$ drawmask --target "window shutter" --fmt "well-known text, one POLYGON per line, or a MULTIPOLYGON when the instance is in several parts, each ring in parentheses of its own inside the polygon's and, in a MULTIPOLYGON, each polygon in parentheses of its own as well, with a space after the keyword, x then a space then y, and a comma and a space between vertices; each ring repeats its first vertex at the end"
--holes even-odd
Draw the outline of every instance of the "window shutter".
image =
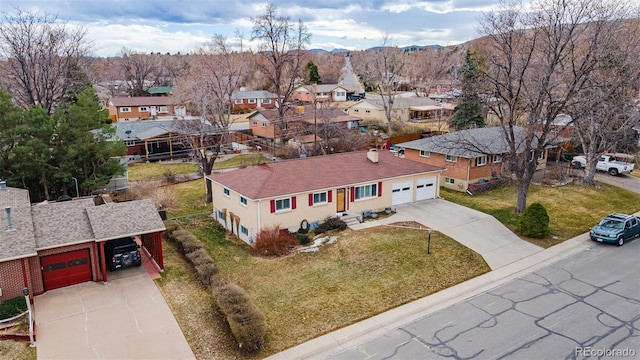
POLYGON ((327 198, 327 200, 330 204, 332 201, 332 190, 329 190, 328 193, 327 198))
POLYGON ((381 197, 382 195, 382 182, 378 182, 378 197, 381 197))
POLYGON ((296 209, 296 196, 293 196, 291 199, 291 205, 292 209, 296 209))
POLYGON ((270 212, 273 213, 274 213, 276 209, 275 204, 275 200, 270 200, 270 212))
POLYGON ((309 206, 312 206, 313 204, 313 195, 311 192, 308 196, 308 202, 309 206))
POLYGON ((350 189, 350 201, 353 202, 355 201, 355 189, 356 188, 352 187, 350 189))

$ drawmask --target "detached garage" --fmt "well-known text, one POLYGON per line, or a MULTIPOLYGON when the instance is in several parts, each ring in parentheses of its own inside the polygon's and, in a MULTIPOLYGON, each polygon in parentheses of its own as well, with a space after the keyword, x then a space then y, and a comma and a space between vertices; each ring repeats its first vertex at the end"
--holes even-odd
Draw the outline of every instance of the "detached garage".
POLYGON ((107 281, 107 274, 104 256, 104 244, 111 239, 136 236, 140 238, 142 246, 141 251, 145 251, 158 269, 163 270, 161 234, 166 229, 152 200, 143 200, 105 204, 92 198, 75 199, 70 201, 30 205, 28 190, 7 187, 5 183, 0 180, 0 206, 6 208, 0 214, 0 243, 0 301, 22 295, 23 288, 28 288, 31 296, 40 294, 46 291, 89 281, 107 281))

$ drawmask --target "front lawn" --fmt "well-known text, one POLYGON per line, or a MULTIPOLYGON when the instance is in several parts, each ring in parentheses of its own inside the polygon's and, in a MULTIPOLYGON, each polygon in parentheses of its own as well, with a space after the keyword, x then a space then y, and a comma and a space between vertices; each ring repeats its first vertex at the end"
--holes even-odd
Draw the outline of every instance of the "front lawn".
MULTIPOLYGON (((268 329, 265 350, 258 355, 262 357, 281 351, 329 332, 454 285, 484 273, 490 270, 481 256, 440 233, 434 232, 431 239, 431 255, 426 254, 427 236, 426 231, 406 228, 382 227, 358 231, 347 230, 335 233, 338 237, 336 244, 324 245, 317 253, 296 253, 280 258, 261 258, 252 256, 247 245, 226 239, 224 230, 213 221, 199 219, 186 227, 203 242, 220 270, 220 276, 230 279, 245 289, 258 307, 266 315, 268 329)), ((218 348, 226 353, 217 355, 222 358, 239 356, 236 350, 220 346, 220 336, 203 336, 193 327, 204 326, 212 320, 210 315, 193 316, 198 313, 193 304, 183 300, 171 306, 188 339, 198 358, 210 358, 212 354, 205 349, 218 348), (198 325, 196 319, 201 319, 205 323, 198 325)), ((157 284, 162 288, 171 283, 185 281, 184 291, 179 285, 162 293, 171 292, 167 301, 172 302, 172 298, 185 299, 191 292, 188 284, 194 280, 177 270, 173 255, 164 258, 168 269, 157 284)), ((213 327, 219 327, 219 319, 215 320, 213 327)), ((205 311, 214 311, 212 306, 205 311)), ((229 336, 223 336, 226 342, 229 336)))
MULTIPOLYGON (((527 200, 528 204, 539 201, 546 209, 550 219, 550 226, 551 234, 543 239, 525 239, 546 248, 586 232, 604 216, 613 212, 628 213, 633 213, 640 210, 640 194, 602 183, 600 188, 587 187, 573 184, 555 187, 531 185, 527 200)), ((490 214, 514 231, 518 215, 515 213, 516 195, 516 188, 512 185, 506 185, 493 190, 471 196, 466 193, 441 188, 441 195, 444 199, 490 214)))

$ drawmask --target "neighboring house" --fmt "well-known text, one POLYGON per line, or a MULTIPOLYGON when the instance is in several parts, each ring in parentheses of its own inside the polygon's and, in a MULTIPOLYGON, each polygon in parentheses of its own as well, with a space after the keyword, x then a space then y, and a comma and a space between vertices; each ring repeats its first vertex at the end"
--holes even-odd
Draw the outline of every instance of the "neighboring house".
POLYGON ((171 86, 159 86, 155 87, 151 87, 146 91, 152 96, 171 96, 173 92, 173 87, 171 86))
POLYGON ((171 159, 175 157, 181 157, 186 155, 192 150, 184 140, 186 136, 192 136, 196 138, 203 134, 206 136, 214 136, 220 133, 217 127, 202 123, 202 121, 195 119, 189 120, 163 120, 136 122, 120 122, 112 124, 116 130, 115 136, 113 140, 120 140, 124 141, 127 148, 127 157, 130 161, 143 160, 171 159))
MULTIPOLYGON (((394 97, 394 102, 391 111, 391 118, 393 121, 406 122, 417 122, 426 124, 433 131, 446 131, 448 128, 448 122, 455 106, 453 104, 439 103, 427 97, 420 97, 413 93, 408 93, 404 94, 399 94, 394 97)), ((359 101, 345 109, 348 114, 359 117, 364 121, 375 121, 386 124, 387 120, 381 96, 368 95, 366 99, 359 101)))
POLYGON ((151 120, 172 119, 186 116, 186 107, 178 105, 174 103, 174 98, 167 96, 151 96, 147 97, 116 97, 109 99, 108 104, 109 116, 113 122, 129 122, 147 120, 151 120))
POLYGON ((260 109, 262 108, 271 109, 275 108, 278 98, 276 94, 263 90, 251 91, 241 90, 233 93, 232 95, 233 105, 234 109, 260 109))
MULTIPOLYGON (((398 144, 397 146, 404 149, 404 157, 410 160, 443 168, 441 185, 448 188, 459 191, 466 191, 469 185, 494 179, 503 172, 503 156, 509 152, 509 148, 504 138, 503 130, 499 127, 488 127, 464 130, 420 139, 398 144)), ((547 149, 538 158, 538 170, 546 168, 547 149)), ((514 128, 515 136, 523 139, 526 129, 522 128, 514 128)), ((524 151, 519 148, 518 153, 524 151)))
POLYGON ((0 214, 0 290, 0 302, 22 294, 22 288, 30 289, 30 296, 37 295, 49 290, 89 281, 108 281, 105 255, 105 245, 108 241, 136 236, 141 239, 142 246, 141 251, 147 251, 157 267, 163 269, 161 233, 166 229, 152 200, 145 200, 97 205, 93 198, 78 199, 70 201, 30 205, 28 190, 9 187, 2 181, 0 185, 0 206, 6 208, 0 214))
POLYGON ((293 90, 292 97, 293 100, 309 103, 330 101, 331 102, 343 102, 347 100, 347 93, 350 91, 346 88, 337 84, 321 84, 317 85, 303 85, 293 90))
POLYGON ((250 245, 262 229, 276 227, 297 231, 303 219, 312 224, 336 215, 359 214, 367 210, 378 211, 400 204, 435 198, 439 196, 439 175, 441 168, 425 164, 420 164, 394 156, 388 152, 361 151, 274 162, 207 176, 213 183, 213 215, 215 219, 250 245))
MULTIPOLYGON (((325 108, 317 109, 312 106, 299 106, 290 109, 286 112, 283 120, 285 136, 288 139, 299 136, 314 134, 316 127, 318 129, 328 123, 347 129, 356 129, 361 118, 345 114, 342 110, 335 108, 325 108)), ((249 116, 249 127, 253 135, 273 141, 279 139, 280 128, 278 109, 262 109, 249 116)))

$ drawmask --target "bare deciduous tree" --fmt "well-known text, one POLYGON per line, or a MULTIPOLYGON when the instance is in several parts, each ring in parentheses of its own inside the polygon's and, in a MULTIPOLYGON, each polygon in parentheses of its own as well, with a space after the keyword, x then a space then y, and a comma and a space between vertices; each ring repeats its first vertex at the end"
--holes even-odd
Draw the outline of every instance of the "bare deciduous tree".
POLYGON ((129 96, 148 96, 147 90, 151 87, 156 85, 158 70, 158 60, 153 56, 149 56, 145 54, 135 52, 124 47, 121 51, 121 64, 124 75, 129 91, 129 96))
POLYGON ((67 91, 70 81, 69 73, 75 68, 81 66, 85 57, 90 51, 90 43, 85 39, 86 31, 83 27, 72 27, 66 23, 59 23, 57 17, 46 13, 27 12, 16 8, 15 13, 2 12, 3 19, 0 23, 0 56, 8 61, 5 68, 8 74, 4 77, 5 85, 13 94, 16 101, 23 106, 40 105, 51 115, 67 91))
MULTIPOLYGON (((638 90, 637 85, 640 80, 640 69, 637 60, 640 55, 640 21, 628 20, 606 24, 614 27, 603 46, 602 55, 597 67, 589 78, 584 89, 580 91, 575 101, 570 105, 569 112, 572 117, 573 134, 583 151, 587 162, 583 181, 588 184, 593 184, 598 160, 603 153, 614 150, 617 144, 624 139, 640 118, 638 112, 638 90)), ((627 12, 620 8, 614 11, 627 12)))
MULTIPOLYGON (((223 145, 231 144, 229 129, 232 124, 231 113, 233 105, 232 95, 246 81, 247 73, 247 67, 242 54, 234 53, 228 48, 226 38, 220 35, 216 35, 211 46, 202 50, 200 54, 194 57, 190 75, 180 83, 176 90, 176 96, 182 101, 189 104, 193 111, 200 117, 200 121, 177 121, 176 126, 184 133, 192 134, 187 138, 188 146, 194 150, 196 158, 200 163, 205 175, 211 174, 215 162, 223 145), (216 134, 211 134, 211 125, 217 129, 216 134)), ((211 202, 212 193, 210 180, 206 180, 207 190, 205 202, 211 202)))
POLYGON ((296 85, 296 81, 301 77, 307 59, 304 55, 305 46, 309 44, 311 35, 304 23, 300 21, 296 24, 292 24, 289 17, 278 16, 275 4, 268 4, 264 14, 253 19, 254 24, 252 32, 252 40, 258 40, 260 44, 259 51, 264 61, 258 63, 258 67, 271 83, 280 103, 278 107, 279 113, 280 143, 283 144, 285 134, 283 125, 285 108, 284 104, 288 102, 296 85))
POLYGON ((611 25, 618 15, 607 10, 617 2, 610 0, 598 2, 587 0, 538 0, 526 7, 519 0, 506 0, 501 2, 501 9, 484 15, 480 25, 482 34, 486 35, 484 45, 487 66, 482 74, 491 100, 486 102, 490 117, 494 118, 502 129, 511 151, 503 158, 517 184, 516 212, 520 213, 525 209, 529 187, 537 166, 539 157, 555 139, 552 133, 554 118, 567 111, 568 106, 587 85, 587 80, 596 68, 602 55, 602 46, 608 39, 613 29, 611 25), (519 127, 525 128, 525 136, 515 136, 519 127))

